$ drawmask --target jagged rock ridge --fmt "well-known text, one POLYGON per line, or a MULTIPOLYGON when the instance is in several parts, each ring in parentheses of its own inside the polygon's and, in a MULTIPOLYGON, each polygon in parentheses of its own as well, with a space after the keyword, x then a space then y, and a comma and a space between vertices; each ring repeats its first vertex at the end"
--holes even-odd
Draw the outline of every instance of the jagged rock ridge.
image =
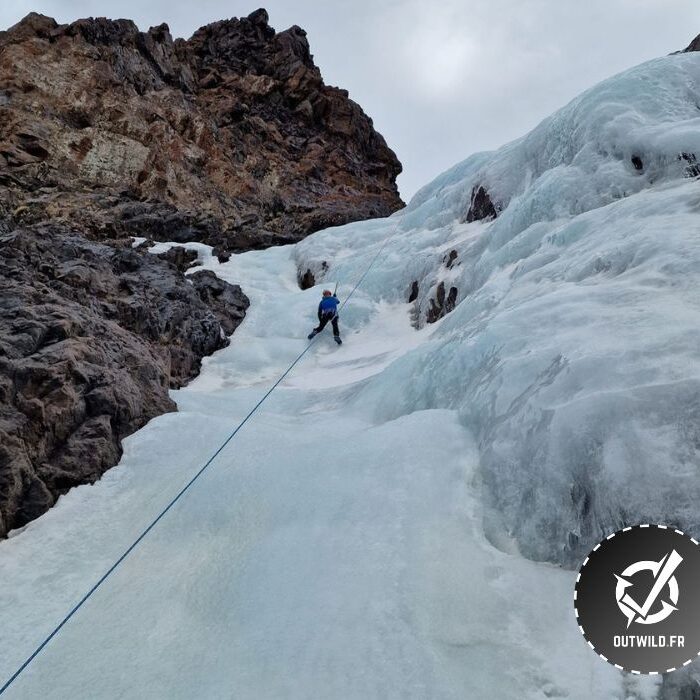
POLYGON ((88 19, 61 26, 48 17, 32 14, 0 36, 0 194, 7 210, 18 212, 24 222, 69 220, 74 227, 93 236, 146 235, 157 239, 202 241, 218 246, 223 252, 294 241, 319 228, 389 214, 402 206, 394 180, 402 167, 363 111, 343 90, 325 85, 312 57, 305 32, 296 26, 277 34, 269 25, 267 11, 260 9, 246 18, 217 22, 199 29, 190 40, 172 39, 166 24, 143 33, 129 20, 88 19))

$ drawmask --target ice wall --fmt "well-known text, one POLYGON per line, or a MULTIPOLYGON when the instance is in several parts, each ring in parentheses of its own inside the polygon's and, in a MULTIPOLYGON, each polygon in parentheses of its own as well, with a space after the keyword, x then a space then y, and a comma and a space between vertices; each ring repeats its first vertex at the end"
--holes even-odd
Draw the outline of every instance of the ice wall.
MULTIPOLYGON (((384 243, 379 260, 365 280, 359 296, 406 302, 413 291, 416 325, 423 326, 440 282, 458 290, 456 308, 436 324, 429 342, 403 356, 355 392, 351 400, 358 410, 371 407, 378 422, 425 408, 455 408, 478 440, 482 475, 503 522, 490 526, 513 536, 527 557, 575 565, 597 538, 623 525, 647 521, 668 522, 700 535, 700 354, 700 192, 696 162, 700 152, 700 55, 688 54, 657 59, 612 78, 581 95, 524 137, 492 153, 475 154, 420 190, 406 209, 389 219, 350 225, 317 233, 296 248, 298 266, 328 262, 327 280, 340 280, 342 297, 384 243), (483 185, 500 213, 495 220, 463 224, 473 191, 483 185)), ((346 321, 352 328, 357 311, 348 306, 346 321)))

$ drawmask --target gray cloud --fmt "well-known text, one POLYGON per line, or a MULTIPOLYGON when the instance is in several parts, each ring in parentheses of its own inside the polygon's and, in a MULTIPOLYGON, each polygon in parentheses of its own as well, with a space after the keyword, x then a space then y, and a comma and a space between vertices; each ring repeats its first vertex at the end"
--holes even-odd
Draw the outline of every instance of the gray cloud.
MULTIPOLYGON (((405 199, 440 172, 475 151, 493 148, 518 136, 587 87, 625 68, 685 46, 700 29, 700 4, 695 0, 589 0, 585 3, 561 0, 444 0, 438 5, 422 0, 325 0, 269 0, 266 4, 273 26, 280 30, 296 23, 307 30, 313 52, 327 82, 349 89, 352 98, 362 105, 405 165, 399 183, 405 199)), ((143 29, 166 21, 175 36, 189 37, 198 26, 226 17, 247 15, 262 3, 224 0, 201 0, 195 4, 168 0, 15 0, 0 7, 0 26, 8 27, 33 10, 65 22, 87 16, 130 17, 143 29)))

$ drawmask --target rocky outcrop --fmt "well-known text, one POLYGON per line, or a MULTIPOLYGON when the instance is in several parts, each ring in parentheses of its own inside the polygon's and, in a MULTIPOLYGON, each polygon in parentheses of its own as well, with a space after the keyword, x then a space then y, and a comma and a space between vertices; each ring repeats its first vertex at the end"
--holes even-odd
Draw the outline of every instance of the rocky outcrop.
POLYGON ((430 307, 426 313, 426 319, 427 323, 434 323, 455 309, 458 293, 458 289, 452 285, 446 295, 444 280, 437 285, 435 298, 430 298, 430 307))
POLYGON ((693 52, 700 51, 700 35, 698 35, 682 52, 693 52))
POLYGON ((298 284, 301 290, 311 289, 316 283, 315 276, 309 267, 303 274, 298 274, 298 284))
POLYGON ((325 85, 312 57, 305 32, 297 26, 278 33, 269 26, 266 11, 258 10, 248 17, 217 22, 200 29, 188 41, 172 39, 166 24, 142 33, 131 20, 88 19, 61 26, 48 17, 32 14, 0 36, 0 198, 27 223, 49 220, 70 221, 71 227, 94 238, 141 234, 159 240, 195 240, 213 244, 223 253, 296 241, 314 230, 355 220, 388 215, 402 206, 394 180, 402 167, 363 111, 343 90, 325 85))
POLYGON ((210 270, 203 270, 194 273, 188 278, 192 283, 199 296, 215 314, 224 331, 228 335, 232 333, 244 319, 246 311, 249 305, 249 301, 238 285, 232 285, 220 279, 210 270))
POLYGON ((297 281, 300 289, 305 290, 311 288, 316 285, 318 279, 323 278, 328 270, 328 262, 324 260, 322 261, 315 261, 302 272, 302 268, 297 269, 297 281))
POLYGON ((461 263, 456 263, 458 256, 457 250, 452 249, 450 252, 443 257, 443 262, 446 268, 451 270, 455 263, 458 265, 461 263))
POLYGON ((94 481, 121 458, 121 440, 159 414, 176 409, 167 390, 180 387, 198 373, 202 357, 228 344, 227 335, 240 323, 249 302, 239 289, 200 271, 191 285, 174 265, 148 253, 132 250, 126 241, 122 247, 91 242, 57 225, 41 225, 29 228, 4 227, 0 236, 0 505, 0 536, 45 512, 59 496, 73 486, 94 481))
POLYGON ((169 262, 175 266, 179 271, 184 272, 196 264, 198 257, 197 252, 186 248, 182 246, 174 246, 163 252, 155 255, 160 258, 169 262))
POLYGON ((493 203, 489 194, 484 186, 481 185, 473 187, 471 195, 470 206, 464 219, 468 223, 476 221, 495 219, 497 215, 497 210, 493 203))

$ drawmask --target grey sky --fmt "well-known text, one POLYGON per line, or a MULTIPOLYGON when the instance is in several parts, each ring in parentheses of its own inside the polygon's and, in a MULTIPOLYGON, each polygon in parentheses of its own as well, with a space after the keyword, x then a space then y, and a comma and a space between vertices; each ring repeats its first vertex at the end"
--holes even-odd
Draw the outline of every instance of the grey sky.
POLYGON ((518 136, 587 87, 608 76, 643 61, 684 47, 700 30, 700 1, 692 0, 446 0, 434 4, 426 0, 267 0, 200 0, 196 3, 164 0, 5 0, 0 7, 0 27, 6 28, 34 9, 64 22, 87 16, 129 17, 142 29, 166 21, 174 36, 189 37, 197 27, 217 19, 246 15, 261 5, 269 9, 271 25, 280 30, 297 23, 308 31, 311 48, 327 83, 343 86, 371 117, 405 166, 399 184, 405 200, 440 172, 475 151, 493 148, 518 136))

